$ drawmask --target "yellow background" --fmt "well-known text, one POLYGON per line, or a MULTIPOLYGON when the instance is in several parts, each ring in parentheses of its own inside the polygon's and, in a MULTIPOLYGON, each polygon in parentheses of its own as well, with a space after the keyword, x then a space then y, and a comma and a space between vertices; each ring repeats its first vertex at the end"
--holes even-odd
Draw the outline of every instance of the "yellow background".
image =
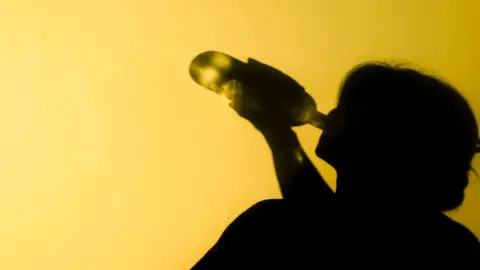
MULTIPOLYGON (((478 1, 394 0, 262 0, 148 0, 47 0, 39 1, 3 0, 0 6, 0 269, 10 270, 23 269, 176 270, 189 269, 215 241, 227 224, 244 209, 260 199, 279 197, 269 150, 261 136, 214 95, 194 84, 188 76, 188 63, 198 53, 211 49, 226 52, 241 59, 252 57, 281 69, 302 83, 316 99, 321 111, 326 112, 334 106, 337 89, 345 73, 354 65, 365 60, 390 60, 409 61, 443 75, 461 89, 479 115, 480 109, 480 78, 478 74, 480 39, 478 31, 480 12, 478 1)), ((480 180, 469 187, 466 205, 454 216, 480 235, 480 213, 474 209, 480 201, 480 180)), ((335 176, 332 169, 314 157, 313 150, 321 132, 311 127, 297 128, 302 144, 333 187, 335 176)))

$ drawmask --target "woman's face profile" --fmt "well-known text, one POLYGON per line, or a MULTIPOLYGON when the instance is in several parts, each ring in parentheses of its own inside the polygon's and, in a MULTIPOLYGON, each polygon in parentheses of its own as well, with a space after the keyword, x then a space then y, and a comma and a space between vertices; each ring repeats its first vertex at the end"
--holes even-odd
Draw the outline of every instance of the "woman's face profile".
POLYGON ((327 114, 324 131, 320 137, 319 142, 315 151, 317 156, 325 161, 335 168, 340 165, 341 161, 341 149, 346 146, 342 144, 346 135, 347 125, 348 120, 346 115, 341 107, 336 107, 327 114))
POLYGON ((325 128, 320 138, 319 142, 315 151, 316 155, 338 170, 346 164, 349 155, 352 151, 354 141, 358 141, 358 137, 365 137, 368 133, 368 128, 366 124, 368 119, 367 115, 361 107, 355 108, 347 107, 343 105, 339 105, 328 113, 325 122, 325 128))

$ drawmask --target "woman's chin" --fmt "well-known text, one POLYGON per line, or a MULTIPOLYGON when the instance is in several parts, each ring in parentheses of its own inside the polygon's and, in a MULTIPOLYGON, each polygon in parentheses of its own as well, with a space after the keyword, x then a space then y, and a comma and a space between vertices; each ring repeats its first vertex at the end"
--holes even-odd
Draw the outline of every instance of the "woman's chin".
POLYGON ((326 162, 330 165, 334 167, 335 167, 336 161, 335 163, 336 158, 335 155, 338 154, 337 151, 335 151, 327 144, 322 140, 320 140, 320 141, 316 148, 315 152, 317 156, 318 157, 326 162))

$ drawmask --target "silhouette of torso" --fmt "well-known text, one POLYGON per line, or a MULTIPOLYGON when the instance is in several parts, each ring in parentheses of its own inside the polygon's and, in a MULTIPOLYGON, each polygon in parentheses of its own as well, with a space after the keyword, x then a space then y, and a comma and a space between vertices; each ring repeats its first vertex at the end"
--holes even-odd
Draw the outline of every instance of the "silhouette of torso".
POLYGON ((344 267, 373 267, 381 269, 389 269, 393 267, 427 267, 452 265, 459 269, 480 269, 480 244, 474 235, 466 228, 441 213, 428 215, 412 215, 408 218, 393 214, 383 215, 381 209, 353 215, 344 215, 334 206, 314 210, 292 205, 283 200, 278 199, 259 202, 240 215, 224 232, 216 244, 192 269, 340 269, 344 267))

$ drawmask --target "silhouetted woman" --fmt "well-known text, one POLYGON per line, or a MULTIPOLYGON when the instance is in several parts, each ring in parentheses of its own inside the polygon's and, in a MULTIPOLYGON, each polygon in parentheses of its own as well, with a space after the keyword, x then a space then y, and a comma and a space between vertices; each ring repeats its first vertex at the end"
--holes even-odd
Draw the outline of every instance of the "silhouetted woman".
POLYGON ((337 107, 328 114, 326 126, 315 153, 335 168, 337 173, 337 189, 335 193, 329 188, 303 151, 294 132, 265 110, 252 110, 240 105, 234 107, 240 116, 248 120, 263 134, 271 148, 283 199, 262 201, 251 207, 230 224, 215 245, 192 269, 339 269, 343 267, 373 267, 384 269, 415 267, 453 266, 457 269, 480 269, 480 244, 477 238, 465 227, 446 216, 443 212, 455 209, 462 204, 471 169, 471 163, 478 146, 478 129, 474 114, 465 99, 451 86, 435 78, 408 68, 390 66, 382 63, 369 63, 357 67, 349 73, 342 86, 337 107))

